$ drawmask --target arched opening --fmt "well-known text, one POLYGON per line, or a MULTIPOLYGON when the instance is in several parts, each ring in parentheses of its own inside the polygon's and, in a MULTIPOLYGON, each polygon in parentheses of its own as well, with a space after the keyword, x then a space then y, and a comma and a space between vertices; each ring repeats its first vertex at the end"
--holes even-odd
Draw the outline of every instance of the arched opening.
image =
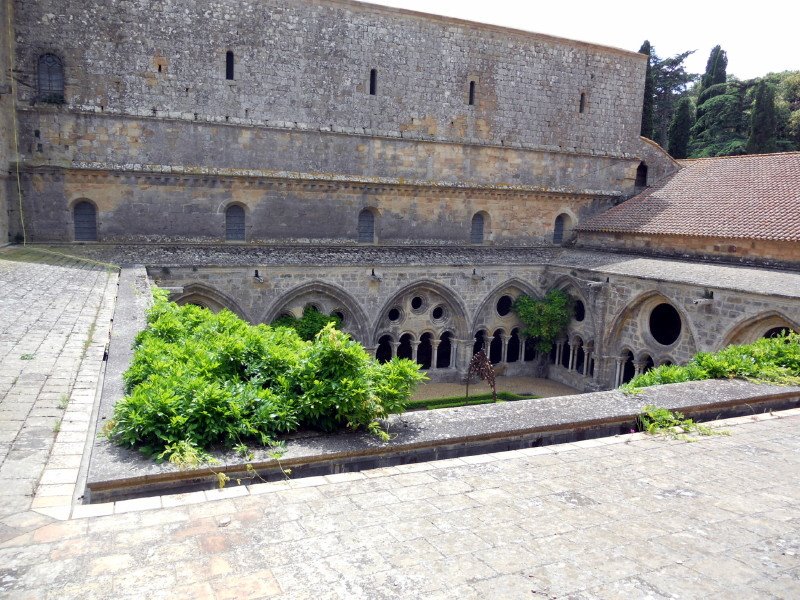
POLYGON ((485 221, 483 213, 476 213, 472 218, 470 240, 471 244, 475 244, 479 245, 484 243, 484 233, 485 221))
POLYGON ((585 304, 580 300, 575 301, 574 313, 574 317, 577 322, 583 322, 585 318, 585 304))
POLYGON ((637 168, 636 174, 635 187, 640 188, 647 187, 648 173, 648 167, 643 161, 637 168))
POLYGON ((660 344, 667 346, 672 344, 678 340, 682 330, 682 325, 681 318, 677 310, 671 305, 667 303, 661 303, 652 310, 649 320, 650 331, 654 339, 660 344))
POLYGON ((490 343, 489 354, 490 363, 495 364, 502 362, 503 341, 502 337, 504 334, 503 330, 499 329, 494 332, 494 334, 490 343))
POLYGON ((553 244, 558 245, 569 239, 572 229, 572 219, 567 213, 562 213, 557 216, 554 223, 553 238, 553 244))
POLYGON ((585 361, 585 352, 583 344, 580 340, 577 340, 577 346, 575 350, 575 355, 574 370, 582 374, 583 372, 585 361))
POLYGON ((370 244, 375 243, 375 216, 372 210, 365 208, 358 214, 358 242, 370 244))
POLYGON ((245 226, 246 222, 245 211, 242 206, 236 204, 228 206, 225 212, 226 230, 226 241, 245 241, 245 226))
POLYGON ((655 367, 654 361, 651 356, 645 355, 642 366, 642 373, 647 373, 655 367))
POLYGON ((82 201, 75 204, 73 208, 74 232, 74 237, 75 241, 97 241, 97 220, 96 207, 90 202, 86 201, 82 201))
POLYGON ((444 368, 448 368, 451 366, 452 346, 452 335, 450 332, 446 332, 441 335, 439 345, 437 351, 436 366, 441 369, 444 368))
POLYGON ((621 382, 622 384, 627 383, 632 380, 635 375, 635 370, 634 357, 632 352, 628 351, 622 355, 625 359, 622 370, 622 377, 621 382))
POLYGON ((424 333, 420 339, 420 343, 417 350, 417 362, 421 365, 423 369, 430 369, 432 362, 432 333, 424 333))
POLYGON ((571 348, 569 341, 564 341, 562 346, 561 359, 561 363, 560 361, 561 366, 568 369, 570 360, 571 348))
POLYGON ((524 361, 529 362, 534 361, 536 357, 536 350, 534 340, 530 338, 526 338, 524 345, 524 361))
POLYGON ((400 343, 397 352, 397 356, 404 359, 413 360, 413 355, 412 342, 413 338, 411 334, 404 334, 400 339, 400 343))
POLYGON ((61 104, 65 102, 64 93, 64 71, 63 64, 60 58, 53 54, 49 54, 40 55, 37 65, 37 96, 40 101, 48 103, 61 104))
POLYGON ((518 328, 514 328, 511 333, 511 336, 508 344, 506 361, 510 363, 517 362, 520 357, 520 345, 519 330, 518 328))
POLYGON ((486 341, 486 332, 483 330, 479 330, 475 335, 475 341, 473 347, 473 355, 483 350, 485 351, 486 341))
POLYGON ((504 317, 508 315, 511 312, 514 300, 508 295, 503 295, 498 301, 496 305, 496 309, 499 316, 504 317))
POLYGON ((391 344, 393 340, 390 335, 385 335, 380 338, 377 350, 376 351, 376 359, 381 363, 385 363, 391 361, 392 357, 392 349, 391 344))

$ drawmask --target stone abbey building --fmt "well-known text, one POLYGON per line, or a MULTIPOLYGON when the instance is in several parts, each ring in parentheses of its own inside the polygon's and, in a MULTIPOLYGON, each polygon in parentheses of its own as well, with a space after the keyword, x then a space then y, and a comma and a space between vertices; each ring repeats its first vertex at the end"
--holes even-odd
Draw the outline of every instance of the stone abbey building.
POLYGON ((542 369, 509 306, 519 293, 540 297, 553 287, 568 291, 578 303, 569 332, 544 362, 549 377, 585 390, 613 387, 648 368, 800 325, 800 153, 676 162, 654 143, 639 136, 646 56, 614 48, 345 0, 151 0, 104 2, 97 0, 0 0, 3 40, 0 57, 0 228, 10 241, 61 245, 63 251, 145 265, 154 282, 170 289, 177 301, 229 309, 254 323, 269 322, 283 314, 300 314, 307 305, 342 317, 343 327, 381 359, 397 355, 420 361, 433 379, 459 379, 475 349, 484 347, 504 374, 535 374, 542 369))

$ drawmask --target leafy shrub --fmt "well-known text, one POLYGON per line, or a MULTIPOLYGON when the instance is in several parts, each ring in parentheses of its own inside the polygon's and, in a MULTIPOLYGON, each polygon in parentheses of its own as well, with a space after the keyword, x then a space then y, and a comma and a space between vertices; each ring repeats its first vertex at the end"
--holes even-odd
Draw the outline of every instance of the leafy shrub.
POLYGON ((304 308, 303 315, 300 319, 290 315, 283 316, 272 322, 272 327, 285 327, 294 329, 303 340, 308 341, 312 341, 319 332, 329 324, 333 324, 334 327, 338 328, 341 322, 340 317, 333 315, 324 315, 311 305, 304 308))
POLYGON ((628 392, 655 385, 710 379, 728 379, 737 378, 760 382, 800 385, 800 334, 790 333, 774 338, 759 339, 753 344, 729 346, 715 353, 700 352, 685 366, 663 365, 636 377, 622 388, 628 392))
POLYGON ((543 300, 538 300, 525 295, 520 295, 515 301, 512 308, 525 326, 522 333, 530 339, 535 339, 535 348, 542 353, 548 353, 556 341, 565 331, 574 316, 574 301, 568 294, 561 290, 550 290, 543 300))
POLYGON ((141 449, 148 454, 173 461, 194 463, 214 445, 239 446, 246 439, 269 445, 277 434, 296 430, 300 427, 313 427, 329 431, 341 427, 364 428, 381 435, 378 420, 403 409, 417 383, 424 378, 416 364, 399 358, 382 365, 369 356, 364 348, 328 323, 311 342, 302 340, 293 328, 249 325, 228 310, 215 314, 196 306, 178 306, 167 301, 165 293, 158 291, 148 317, 148 327, 136 337, 134 358, 124 377, 127 396, 115 406, 113 419, 107 430, 110 438, 117 443, 141 449))

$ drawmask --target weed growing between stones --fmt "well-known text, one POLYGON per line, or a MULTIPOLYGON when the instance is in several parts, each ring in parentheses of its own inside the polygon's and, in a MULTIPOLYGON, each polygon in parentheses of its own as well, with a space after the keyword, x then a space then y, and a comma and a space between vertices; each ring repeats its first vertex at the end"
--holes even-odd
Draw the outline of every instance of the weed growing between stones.
POLYGON ((728 431, 715 430, 707 426, 696 423, 691 419, 687 419, 681 412, 674 412, 665 408, 648 405, 643 408, 643 412, 637 417, 637 425, 639 430, 652 435, 663 435, 675 439, 691 442, 697 440, 690 438, 687 434, 695 433, 702 436, 723 435, 729 435, 728 431))
POLYGON ((20 356, 20 360, 28 361, 33 360, 34 360, 35 356, 35 354, 31 353, 25 353, 20 356))
POLYGON ((61 410, 65 410, 67 407, 69 403, 69 396, 66 394, 62 394, 59 399, 58 402, 57 407, 61 410))
POLYGON ((381 365, 359 344, 329 323, 310 341, 303 341, 294 329, 262 325, 251 326, 227 310, 216 314, 196 306, 180 306, 167 301, 164 291, 156 291, 154 304, 148 314, 148 327, 136 337, 134 359, 124 376, 127 396, 115 406, 114 416, 104 431, 113 442, 137 448, 153 458, 186 465, 208 463, 208 451, 215 446, 238 448, 250 441, 265 446, 274 445, 275 436, 303 427, 331 431, 342 428, 365 429, 385 440, 389 438, 379 422, 390 414, 402 412, 416 384, 425 377, 414 362, 398 359, 381 365))
POLYGON ((730 346, 714 353, 702 352, 695 355, 686 366, 663 365, 634 378, 621 389, 627 393, 635 393, 642 388, 655 385, 712 379, 732 379, 736 378, 756 382, 786 385, 800 385, 800 334, 790 333, 773 338, 765 338, 748 345, 730 346))

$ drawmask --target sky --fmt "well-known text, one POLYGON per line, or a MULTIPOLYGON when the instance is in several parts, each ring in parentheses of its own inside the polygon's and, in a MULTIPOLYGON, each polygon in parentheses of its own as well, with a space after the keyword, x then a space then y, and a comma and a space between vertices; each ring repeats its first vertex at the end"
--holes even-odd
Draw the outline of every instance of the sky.
POLYGON ((660 57, 671 56, 687 50, 697 50, 685 63, 691 73, 703 73, 711 49, 719 43, 728 54, 728 74, 747 79, 783 70, 800 70, 800 2, 769 0, 750 2, 703 0, 636 1, 632 0, 549 0, 545 2, 530 0, 367 0, 372 3, 443 15, 612 46, 637 51, 645 39, 649 40, 660 57))

